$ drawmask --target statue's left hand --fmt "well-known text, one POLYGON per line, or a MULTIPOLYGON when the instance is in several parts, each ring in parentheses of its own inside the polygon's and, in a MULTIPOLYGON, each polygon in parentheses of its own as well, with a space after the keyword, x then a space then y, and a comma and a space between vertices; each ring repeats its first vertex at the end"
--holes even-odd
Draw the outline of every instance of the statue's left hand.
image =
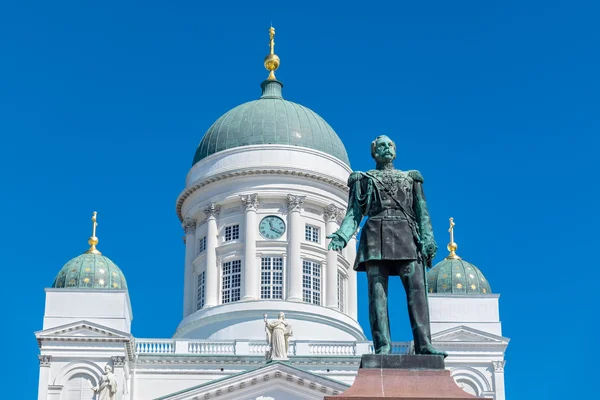
POLYGON ((433 241, 425 241, 422 245, 422 252, 425 258, 428 262, 429 263, 431 263, 437 252, 437 246, 435 242, 433 241))

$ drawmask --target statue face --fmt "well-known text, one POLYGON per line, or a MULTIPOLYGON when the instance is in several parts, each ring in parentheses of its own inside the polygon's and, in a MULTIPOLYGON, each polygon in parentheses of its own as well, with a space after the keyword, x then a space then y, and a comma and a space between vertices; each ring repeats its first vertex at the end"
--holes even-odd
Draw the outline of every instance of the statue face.
POLYGON ((389 137, 385 136, 380 136, 373 142, 372 147, 372 155, 375 160, 379 163, 388 163, 392 161, 396 158, 396 148, 395 144, 389 137))
POLYGON ((280 312, 278 316, 279 319, 285 319, 285 314, 282 312, 280 312))
POLYGON ((111 372, 111 367, 108 365, 106 365, 104 369, 105 369, 105 372, 111 372))

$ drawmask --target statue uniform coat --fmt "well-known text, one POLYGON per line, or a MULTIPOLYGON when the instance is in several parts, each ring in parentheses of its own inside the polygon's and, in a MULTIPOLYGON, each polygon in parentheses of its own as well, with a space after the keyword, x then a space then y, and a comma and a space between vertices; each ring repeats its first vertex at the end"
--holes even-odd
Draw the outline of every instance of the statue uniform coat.
MULTIPOLYGON (((371 170, 367 172, 352 172, 347 183, 350 189, 347 213, 337 233, 347 243, 352 234, 356 231, 363 217, 368 217, 362 231, 354 267, 355 271, 365 271, 364 263, 373 260, 402 260, 411 261, 420 260, 420 246, 424 243, 434 243, 432 229, 422 187, 423 177, 418 171, 405 171, 395 170, 371 170)), ((399 271, 390 271, 390 275, 399 275, 399 271)))

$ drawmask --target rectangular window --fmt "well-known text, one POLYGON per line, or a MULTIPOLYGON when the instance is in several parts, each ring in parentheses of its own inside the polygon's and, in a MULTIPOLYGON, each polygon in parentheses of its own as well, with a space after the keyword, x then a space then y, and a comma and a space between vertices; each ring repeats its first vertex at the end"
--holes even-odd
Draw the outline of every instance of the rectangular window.
POLYGON ((337 286, 338 290, 337 294, 338 306, 339 311, 344 312, 345 312, 345 308, 346 300, 345 295, 346 297, 346 276, 341 273, 338 270, 337 279, 337 286))
POLYGON ((241 261, 238 260, 223 263, 222 294, 222 302, 223 304, 241 300, 240 299, 241 287, 241 261))
POLYGON ((319 228, 311 225, 306 224, 308 225, 305 225, 305 240, 317 243, 319 243, 319 228))
POLYGON ((202 309, 205 303, 205 271, 202 271, 197 277, 197 301, 196 306, 197 304, 197 310, 198 310, 202 309))
POLYGON ((205 251, 206 251, 206 236, 205 236, 198 240, 198 251, 197 253, 199 254, 205 251))
POLYGON ((279 257, 266 257, 261 259, 261 299, 283 299, 283 258, 279 257))
POLYGON ((319 305, 321 304, 321 264, 316 262, 303 260, 303 301, 314 304, 319 305))
POLYGON ((230 241, 239 239, 239 234, 240 230, 239 228, 239 224, 235 224, 237 225, 232 225, 225 227, 225 241, 230 241))

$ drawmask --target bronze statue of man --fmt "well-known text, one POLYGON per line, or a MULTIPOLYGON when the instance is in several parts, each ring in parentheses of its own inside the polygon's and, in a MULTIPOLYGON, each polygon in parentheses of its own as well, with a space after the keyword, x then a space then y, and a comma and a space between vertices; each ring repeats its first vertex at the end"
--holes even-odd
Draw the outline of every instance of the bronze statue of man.
POLYGON ((400 276, 405 289, 416 354, 447 355, 432 346, 425 274, 425 265, 430 266, 437 250, 422 185, 424 177, 416 170, 404 172, 394 168, 393 162, 396 157, 396 144, 388 136, 379 136, 371 143, 371 153, 376 162, 376 169, 365 172, 352 172, 347 183, 350 189, 347 213, 339 229, 330 236, 329 249, 340 250, 346 246, 351 236, 356 232, 363 217, 369 217, 362 230, 354 270, 368 272, 369 318, 376 354, 389 354, 391 350, 391 340, 388 309, 388 276, 400 276))

